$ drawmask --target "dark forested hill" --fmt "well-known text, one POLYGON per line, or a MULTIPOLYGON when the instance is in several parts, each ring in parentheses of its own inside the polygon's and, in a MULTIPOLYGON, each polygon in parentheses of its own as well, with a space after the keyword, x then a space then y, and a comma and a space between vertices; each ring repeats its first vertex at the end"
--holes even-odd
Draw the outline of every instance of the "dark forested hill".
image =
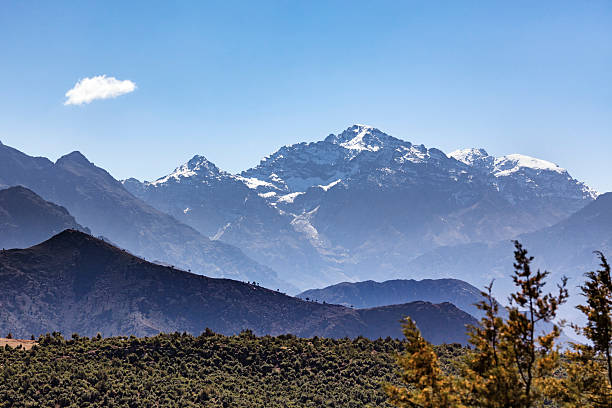
POLYGON ((390 335, 400 337, 399 320, 409 314, 422 329, 424 337, 434 342, 466 342, 465 324, 475 323, 474 318, 450 304, 436 305, 424 302, 372 309, 356 310, 341 306, 308 302, 257 286, 231 280, 210 278, 147 262, 92 236, 73 230, 67 230, 39 245, 24 250, 5 250, 0 253, 0 332, 10 332, 20 337, 55 331, 93 335, 99 332, 105 335, 151 335, 161 332, 185 331, 199 334, 208 327, 220 333, 231 334, 250 328, 256 334, 274 334, 290 333, 305 337, 316 336, 337 337, 365 335, 373 338, 390 335))
POLYGON ((34 192, 22 186, 18 186, 0 190, 0 248, 25 248, 40 242, 66 229, 75 229, 88 232, 90 231, 78 224, 74 218, 65 208, 44 200, 34 192))

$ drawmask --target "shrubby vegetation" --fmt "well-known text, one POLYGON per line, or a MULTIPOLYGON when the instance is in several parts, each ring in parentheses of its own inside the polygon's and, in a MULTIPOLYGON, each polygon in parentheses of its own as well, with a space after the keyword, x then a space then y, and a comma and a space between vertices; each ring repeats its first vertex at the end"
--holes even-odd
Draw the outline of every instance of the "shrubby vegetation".
MULTIPOLYGON (((0 407, 81 407, 85 406, 100 407, 122 406, 127 407, 185 407, 196 406, 219 407, 346 407, 387 406, 387 398, 381 386, 383 382, 397 383, 395 358, 403 348, 403 342, 391 339, 372 341, 364 338, 335 340, 319 338, 303 339, 292 336, 256 337, 247 331, 231 338, 208 331, 197 337, 186 334, 163 334, 148 338, 83 338, 76 335, 66 341, 59 333, 40 337, 39 344, 30 351, 7 348, 0 349, 0 407)), ((450 361, 466 351, 459 345, 435 347, 444 365, 450 366, 450 361)))

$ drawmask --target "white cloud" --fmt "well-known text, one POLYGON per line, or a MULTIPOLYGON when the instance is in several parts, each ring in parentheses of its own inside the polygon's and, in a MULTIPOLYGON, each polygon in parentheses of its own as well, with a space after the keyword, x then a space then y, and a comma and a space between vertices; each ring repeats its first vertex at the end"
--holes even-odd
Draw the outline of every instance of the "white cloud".
POLYGON ((121 95, 133 92, 136 88, 135 83, 129 80, 119 80, 114 77, 108 77, 105 75, 101 75, 88 78, 84 78, 78 81, 73 88, 67 91, 65 95, 67 98, 63 105, 78 105, 87 104, 97 99, 104 99, 115 98, 121 95))

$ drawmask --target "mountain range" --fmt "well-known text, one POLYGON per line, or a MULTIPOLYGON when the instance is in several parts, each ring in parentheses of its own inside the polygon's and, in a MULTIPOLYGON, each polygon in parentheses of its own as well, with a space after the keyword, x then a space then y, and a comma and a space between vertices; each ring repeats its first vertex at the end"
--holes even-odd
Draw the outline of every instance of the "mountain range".
POLYGON ((584 207, 597 197, 597 193, 552 162, 516 154, 496 158, 479 149, 458 150, 447 155, 440 150, 410 143, 365 125, 355 125, 336 135, 332 134, 320 141, 285 146, 262 160, 258 166, 236 174, 224 172, 202 156, 196 156, 173 172, 149 183, 129 178, 122 183, 135 196, 213 239, 239 247, 250 257, 276 271, 280 278, 301 289, 326 286, 337 282, 409 277, 406 266, 436 249, 467 244, 489 245, 552 226, 584 207))
POLYGON ((248 328, 258 335, 290 333, 302 337, 322 336, 335 338, 364 336, 374 338, 390 336, 402 337, 398 321, 405 316, 411 316, 419 326, 425 338, 434 343, 466 342, 465 325, 477 323, 473 317, 449 303, 414 302, 405 304, 357 310, 341 306, 304 301, 255 285, 227 279, 216 279, 190 273, 171 267, 150 263, 106 242, 76 230, 67 230, 42 243, 27 249, 1 250, 0 255, 0 330, 21 337, 55 331, 92 336, 99 332, 106 336, 126 335, 147 336, 163 332, 183 331, 198 334, 209 328, 223 334, 236 334, 248 328))
MULTIPOLYGON (((484 300, 481 290, 466 282, 458 279, 431 279, 413 280, 398 279, 381 282, 370 281, 356 282, 344 282, 319 289, 313 289, 305 291, 297 296, 299 298, 360 308, 366 308, 387 307, 392 305, 420 301, 430 302, 435 304, 448 302, 478 319, 485 317, 485 313, 477 307, 477 304, 484 300)), ((576 340, 568 336, 567 333, 573 334, 572 330, 562 330, 558 343, 568 345, 576 340)), ((552 329, 552 322, 539 321, 536 326, 537 330, 548 332, 552 329)), ((508 313, 501 303, 498 311, 499 315, 504 318, 508 317, 508 313)))
POLYGON ((588 265, 593 265, 591 250, 606 249, 609 235, 605 227, 599 227, 599 221, 590 222, 599 234, 590 233, 585 222, 572 220, 587 217, 588 209, 603 207, 607 199, 574 178, 564 169, 548 161, 517 154, 493 158, 483 149, 465 149, 446 154, 437 149, 409 143, 366 125, 354 125, 336 135, 332 134, 319 141, 285 146, 262 160, 258 166, 233 175, 222 170, 202 156, 195 156, 171 173, 151 182, 128 179, 120 182, 76 151, 55 161, 30 156, 0 144, 0 186, 24 185, 49 202, 65 207, 80 226, 129 251, 150 260, 211 276, 258 282, 264 286, 292 293, 346 281, 381 280, 415 278, 459 278, 481 287, 493 278, 507 276, 512 264, 511 239, 521 239, 545 266, 579 277, 588 265), (581 254, 568 259, 580 247, 581 254))
MULTIPOLYGON (((184 330, 196 333, 207 326, 226 335, 248 328, 259 334, 291 333, 304 336, 401 336, 397 322, 404 314, 419 318, 419 326, 431 341, 465 341, 464 324, 480 314, 472 304, 480 299, 479 289, 495 278, 494 294, 503 302, 512 286, 509 277, 513 264, 511 239, 519 239, 536 258, 536 266, 553 270, 552 281, 568 274, 573 293, 583 273, 598 266, 592 250, 612 250, 612 194, 599 194, 552 162, 517 154, 493 158, 483 149, 464 149, 449 153, 404 141, 368 126, 354 125, 336 135, 332 134, 319 141, 285 146, 262 160, 259 165, 238 174, 227 173, 199 154, 172 172, 152 182, 130 179, 119 181, 75 151, 55 161, 30 156, 0 143, 0 248, 25 248, 55 236, 31 248, 1 252, 2 327, 26 335, 59 329, 65 332, 147 335, 161 331, 184 330), (299 296, 327 303, 305 302, 282 294, 332 285, 323 289, 306 291, 299 296), (448 335, 439 323, 448 322, 448 335)), ((573 295, 571 307, 580 299, 573 295)))

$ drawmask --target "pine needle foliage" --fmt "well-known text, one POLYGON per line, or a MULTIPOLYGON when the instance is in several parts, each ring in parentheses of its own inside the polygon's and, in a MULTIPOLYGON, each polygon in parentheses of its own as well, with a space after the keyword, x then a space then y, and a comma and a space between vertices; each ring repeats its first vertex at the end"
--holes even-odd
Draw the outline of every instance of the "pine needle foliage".
POLYGON ((479 326, 469 327, 470 341, 474 349, 468 353, 460 367, 459 374, 449 375, 441 371, 435 358, 431 356, 430 346, 420 335, 414 323, 408 320, 404 327, 407 344, 406 352, 399 360, 404 387, 386 386, 391 403, 398 407, 461 407, 528 408, 548 405, 558 396, 561 380, 554 375, 560 368, 560 354, 554 343, 561 333, 559 327, 555 323, 548 333, 537 333, 536 324, 543 321, 551 323, 556 318, 558 307, 567 300, 566 278, 562 279, 556 294, 543 292, 549 272, 538 270, 534 272, 531 267, 532 258, 519 242, 515 240, 515 256, 513 280, 517 290, 510 297, 507 320, 502 319, 499 314, 499 307, 492 295, 492 282, 482 294, 484 298, 477 306, 485 312, 479 326))
POLYGON ((514 241, 515 249, 514 255, 515 259, 513 281, 518 290, 510 296, 509 316, 505 325, 503 334, 504 342, 512 347, 511 363, 516 367, 520 378, 520 391, 521 399, 516 402, 516 407, 529 407, 541 404, 551 395, 558 384, 552 373, 560 366, 559 353, 554 343, 560 334, 560 329, 555 323, 550 333, 536 334, 536 324, 540 322, 554 322, 559 306, 566 302, 569 293, 566 288, 567 278, 563 277, 557 294, 543 293, 543 289, 549 272, 539 270, 532 272, 531 265, 533 259, 518 241, 514 241))
POLYGON ((587 318, 587 325, 582 329, 582 333, 593 343, 593 347, 596 353, 602 353, 605 357, 607 367, 608 385, 612 388, 612 290, 611 269, 604 254, 600 252, 596 252, 600 259, 600 270, 588 272, 585 275, 587 279, 585 283, 581 288, 582 293, 586 300, 586 304, 576 306, 587 318))
POLYGON ((442 408, 463 407, 455 390, 451 377, 444 373, 441 368, 436 354, 432 346, 422 337, 413 320, 407 317, 402 324, 406 342, 406 350, 398 359, 398 363, 401 368, 401 377, 403 382, 412 386, 411 388, 387 384, 386 388, 391 403, 397 407, 416 407, 431 408, 438 407, 442 408))
POLYGON ((518 402, 522 400, 520 381, 518 370, 512 362, 514 358, 514 350, 506 335, 507 325, 499 314, 499 305, 493 297, 492 290, 493 282, 482 292, 483 300, 476 306, 485 313, 478 326, 469 326, 470 343, 473 347, 473 352, 468 353, 462 366, 462 376, 459 380, 462 386, 464 402, 469 406, 500 408, 512 407, 518 402))

